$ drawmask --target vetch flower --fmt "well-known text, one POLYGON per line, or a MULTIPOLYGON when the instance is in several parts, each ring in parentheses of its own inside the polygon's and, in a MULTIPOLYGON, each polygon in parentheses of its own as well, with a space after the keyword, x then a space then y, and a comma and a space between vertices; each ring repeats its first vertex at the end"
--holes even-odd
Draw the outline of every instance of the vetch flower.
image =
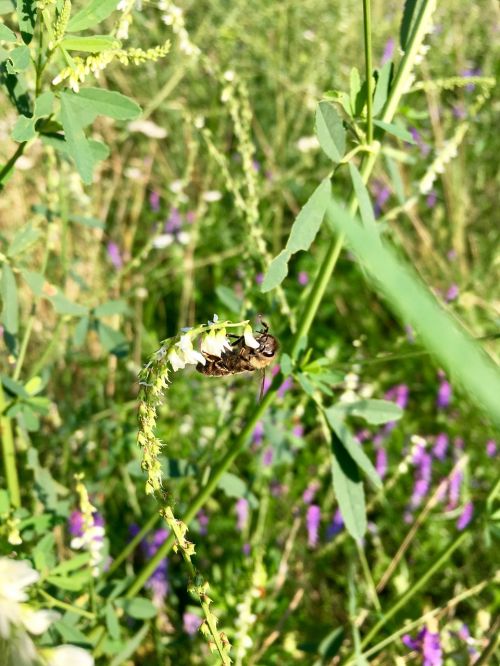
POLYGON ((150 207, 153 212, 159 212, 160 208, 160 197, 159 193, 155 190, 152 190, 149 196, 149 201, 150 207))
POLYGON ((249 506, 248 501, 244 498, 239 498, 236 504, 237 524, 237 529, 241 532, 245 527, 248 521, 248 513, 249 506))
POLYGON ((387 472, 388 464, 387 457, 387 453, 384 447, 380 446, 377 450, 375 468, 377 472, 381 479, 383 479, 387 472))
POLYGON ((461 469, 457 469, 452 472, 450 477, 448 491, 448 504, 446 508, 449 511, 455 509, 458 505, 460 497, 461 486, 463 479, 463 472, 461 469))
POLYGON ((183 615, 183 628, 186 633, 191 636, 195 635, 201 626, 202 620, 199 616, 193 613, 189 612, 185 612, 183 615))
POLYGON ((316 505, 311 504, 307 510, 306 519, 306 523, 308 535, 308 545, 311 547, 316 547, 318 540, 318 533, 321 517, 320 507, 316 505))
POLYGON ((447 433, 439 433, 436 438, 434 446, 432 450, 434 457, 441 461, 445 459, 449 443, 449 439, 447 433))
POLYGON ((312 481, 307 487, 302 496, 303 502, 306 504, 311 504, 319 488, 319 483, 316 481, 312 481))
POLYGON ((403 644, 411 650, 417 650, 422 656, 422 662, 423 666, 442 666, 442 652, 439 633, 431 632, 427 627, 423 627, 414 640, 408 633, 402 637, 403 644))
POLYGON ((258 349, 260 345, 259 344, 253 335, 252 329, 250 325, 246 325, 243 333, 245 344, 246 345, 254 349, 258 349))
POLYGON ((458 530, 461 531, 471 522, 473 515, 474 510, 473 503, 469 501, 465 506, 457 521, 456 525, 458 530))
POLYGON ((123 266, 123 261, 120 250, 118 246, 115 242, 111 241, 107 243, 107 251, 108 257, 114 268, 119 269, 123 266))
POLYGON ((217 330, 212 329, 202 340, 201 345, 201 351, 209 355, 217 357, 221 357, 223 352, 231 350, 231 346, 227 337, 226 336, 226 330, 224 328, 217 330))
POLYGON ((457 299, 459 295, 459 289, 458 285, 454 284, 452 284, 447 291, 445 295, 445 298, 446 302, 451 302, 457 299))
POLYGON ((327 530, 327 538, 330 540, 334 538, 343 528, 344 522, 339 508, 337 508, 331 523, 327 530))
POLYGON ((392 59, 394 52, 395 45, 395 41, 393 37, 390 37, 386 42, 381 60, 381 66, 392 59))
POLYGON ((497 452, 497 446, 495 441, 493 440, 489 440, 486 445, 486 452, 488 457, 492 458, 496 456, 497 452))
POLYGON ((307 272, 305 271, 300 271, 297 277, 298 283, 303 286, 307 285, 309 281, 309 276, 307 272))
POLYGON ((443 377, 440 383, 436 400, 436 404, 439 409, 444 409, 448 407, 451 401, 452 393, 452 388, 450 383, 443 377))

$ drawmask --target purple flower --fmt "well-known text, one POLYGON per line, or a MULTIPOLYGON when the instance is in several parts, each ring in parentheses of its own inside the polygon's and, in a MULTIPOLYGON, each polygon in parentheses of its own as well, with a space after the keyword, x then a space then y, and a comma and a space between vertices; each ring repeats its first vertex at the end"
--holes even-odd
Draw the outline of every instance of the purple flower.
POLYGON ((78 510, 74 510, 70 515, 68 522, 68 528, 71 535, 75 537, 81 537, 83 534, 83 527, 84 529, 83 520, 83 516, 82 512, 78 510))
POLYGON ((264 466, 269 466, 272 464, 273 458, 273 451, 272 447, 268 447, 264 452, 263 454, 262 463, 264 466))
POLYGON ((383 479, 386 474, 388 465, 387 453, 384 447, 379 447, 377 451, 376 459, 375 468, 381 479, 383 479))
POLYGON ((422 139, 421 135, 416 128, 410 126, 409 131, 420 151, 423 156, 427 156, 431 150, 429 145, 422 139))
POLYGON ((167 220, 164 226, 164 232, 172 234, 180 230, 182 223, 182 218, 178 209, 174 207, 171 209, 169 218, 167 220))
MULTIPOLYGON (((162 604, 164 599, 168 592, 168 561, 165 557, 158 565, 146 583, 146 587, 152 591, 153 602, 158 606, 162 604)), ((159 548, 167 538, 169 533, 166 529, 160 528, 149 537, 141 542, 141 551, 146 559, 150 559, 155 555, 159 548)))
POLYGON ((428 194, 426 200, 426 202, 429 208, 433 208, 435 205, 437 201, 437 195, 435 191, 436 190, 431 190, 428 194))
POLYGON ((111 241, 107 245, 107 251, 108 257, 112 264, 116 269, 120 269, 123 265, 123 261, 120 250, 118 246, 115 242, 111 241))
POLYGON ((489 440, 486 444, 486 452, 488 457, 492 458, 496 456, 497 452, 497 446, 495 441, 493 440, 489 440))
POLYGON ((258 160, 254 159, 252 161, 252 165, 255 172, 260 172, 261 168, 260 162, 258 160))
POLYGON ((321 517, 320 507, 316 505, 311 504, 307 510, 306 519, 306 523, 308 534, 308 545, 311 547, 316 547, 318 540, 318 531, 320 523, 321 517))
POLYGON ((257 273, 255 277, 255 283, 259 285, 263 283, 264 278, 264 274, 262 273, 257 273))
POLYGON ((203 509, 201 509, 198 513, 196 517, 198 521, 200 535, 206 535, 208 530, 209 517, 203 509))
POLYGON ((459 294, 459 289, 457 285, 456 284, 452 284, 447 291, 445 295, 445 298, 446 302, 450 302, 456 300, 459 294))
POLYGON ((199 629, 202 623, 202 619, 198 616, 194 614, 186 611, 183 615, 183 628, 186 633, 191 636, 195 635, 199 629))
POLYGON ((374 212, 376 217, 379 217, 383 209, 383 207, 389 198, 391 193, 389 188, 381 181, 377 180, 374 180, 372 186, 372 191, 375 198, 374 212))
POLYGON ((262 442, 264 434, 264 424, 262 420, 261 420, 256 423, 252 435, 252 441, 256 447, 260 446, 262 442))
POLYGON ((251 546, 249 543, 245 543, 242 548, 242 551, 244 555, 249 556, 251 552, 251 546))
POLYGON ((413 456, 413 464, 417 466, 416 476, 413 490, 410 502, 410 507, 414 509, 419 506, 427 494, 430 486, 432 471, 432 458, 423 445, 418 445, 413 456))
POLYGON ((460 120, 462 120, 466 118, 467 114, 464 105, 460 103, 452 105, 452 112, 454 117, 460 120))
POLYGON ((149 197, 149 201, 150 207, 153 212, 158 212, 160 209, 160 196, 158 192, 154 190, 150 193, 149 197))
POLYGON ((435 458, 441 461, 445 459, 449 443, 449 439, 447 433, 439 433, 436 437, 434 446, 432 452, 435 458))
POLYGON ((427 627, 423 627, 418 634, 416 638, 413 638, 407 634, 402 637, 403 644, 411 650, 414 650, 420 652, 423 658, 422 662, 423 666, 441 666, 443 662, 439 633, 432 633, 427 627))
POLYGON ((331 523, 327 529, 327 539, 331 540, 343 529, 344 523, 340 510, 337 508, 331 523))
MULTIPOLYGON (((466 78, 480 76, 482 72, 481 68, 467 68, 461 72, 461 76, 466 78)), ((475 85, 474 83, 470 83, 465 86, 465 90, 469 92, 473 91, 475 89, 475 85)))
POLYGON ((451 401, 452 395, 452 388, 450 383, 446 379, 442 379, 441 383, 440 383, 436 400, 436 404, 439 409, 444 409, 448 407, 451 401))
POLYGON ((277 392, 278 397, 283 397, 288 389, 292 387, 293 383, 293 381, 292 377, 287 377, 278 389, 277 392))
POLYGON ((302 497, 304 504, 311 504, 319 487, 319 483, 316 481, 312 481, 308 486, 304 492, 302 497))
POLYGON ((248 521, 249 507, 248 501, 244 498, 239 498, 236 504, 237 524, 237 529, 241 532, 245 527, 248 521))
POLYGON ((456 469, 451 475, 449 480, 448 493, 448 504, 446 508, 449 511, 454 509, 458 506, 460 495, 461 487, 463 479, 463 473, 460 469, 456 469))
POLYGON ((409 387, 405 384, 398 384, 389 389, 385 394, 385 398, 388 400, 393 400, 401 409, 405 409, 407 405, 409 397, 409 387))
POLYGON ((392 59, 394 52, 395 45, 395 41, 393 37, 391 37, 386 41, 381 61, 382 67, 384 64, 392 59))
POLYGON ((298 423, 300 424, 295 425, 292 430, 292 435, 298 438, 302 438, 304 433, 304 429, 302 425, 303 424, 298 423))
POLYGON ((461 531, 471 522, 473 515, 474 510, 473 503, 469 501, 464 507, 457 521, 456 525, 458 530, 461 531))
POLYGON ((196 212, 194 211, 188 211, 185 216, 185 219, 187 223, 192 224, 196 221, 196 212))
POLYGON ((309 281, 309 277, 307 272, 305 271, 300 271, 297 278, 299 284, 303 286, 307 285, 309 281))

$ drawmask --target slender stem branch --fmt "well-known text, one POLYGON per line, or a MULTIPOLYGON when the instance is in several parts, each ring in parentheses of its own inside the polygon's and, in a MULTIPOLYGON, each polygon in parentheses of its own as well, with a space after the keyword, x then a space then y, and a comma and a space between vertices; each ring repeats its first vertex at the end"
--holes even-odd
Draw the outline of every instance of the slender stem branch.
POLYGON ((95 614, 85 610, 78 607, 64 602, 52 596, 44 590, 40 588, 38 591, 40 595, 46 599, 51 606, 60 608, 64 610, 86 618, 90 620, 95 620, 95 614))
POLYGON ((15 152, 12 156, 0 171, 0 190, 3 186, 3 183, 9 175, 13 168, 16 162, 23 153, 27 144, 26 140, 25 142, 20 143, 15 152))
POLYGON ((367 87, 367 142, 370 146, 373 140, 373 87, 372 64, 371 22, 371 0, 363 0, 364 34, 365 62, 365 75, 367 87))
POLYGON ((7 485, 9 493, 11 505, 16 508, 21 507, 21 501, 19 483, 16 462, 15 449, 11 419, 3 413, 6 408, 5 398, 1 381, 0 382, 0 433, 2 441, 2 450, 4 461, 4 467, 7 485))

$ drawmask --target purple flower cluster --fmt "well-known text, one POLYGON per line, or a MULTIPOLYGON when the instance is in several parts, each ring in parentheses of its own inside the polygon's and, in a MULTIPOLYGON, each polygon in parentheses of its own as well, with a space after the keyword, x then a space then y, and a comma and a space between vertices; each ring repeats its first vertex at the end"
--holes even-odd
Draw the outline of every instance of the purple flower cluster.
POLYGON ((107 251, 108 257, 111 263, 116 270, 120 269, 123 265, 123 260, 121 252, 119 246, 115 242, 111 241, 107 245, 107 251))
POLYGON ((248 501, 244 498, 239 498, 236 503, 237 524, 237 528, 240 532, 244 530, 248 522, 249 512, 249 505, 248 501))
POLYGON ((403 635, 402 640, 403 644, 411 650, 419 652, 423 658, 422 662, 423 666, 440 666, 443 664, 441 644, 439 633, 431 632, 427 627, 423 627, 418 634, 416 638, 412 638, 409 634, 403 635))
POLYGON ((413 490, 410 502, 410 508, 414 509, 418 507, 426 496, 430 487, 432 472, 432 457, 426 450, 425 446, 422 444, 417 444, 413 456, 413 463, 416 467, 416 476, 413 490))
POLYGON ((317 545, 318 541, 318 537, 319 527, 321 519, 321 515, 320 506, 312 504, 308 506, 306 517, 306 523, 308 535, 308 545, 313 548, 317 545))
POLYGON ((451 401, 452 397, 452 389, 451 385, 447 380, 443 372, 441 370, 438 374, 440 381, 436 400, 436 404, 438 409, 446 409, 449 405, 451 401))
POLYGON ((344 522, 341 514, 340 509, 337 509, 335 513, 331 523, 327 529, 327 533, 326 535, 328 540, 332 539, 342 530, 344 526, 344 522))

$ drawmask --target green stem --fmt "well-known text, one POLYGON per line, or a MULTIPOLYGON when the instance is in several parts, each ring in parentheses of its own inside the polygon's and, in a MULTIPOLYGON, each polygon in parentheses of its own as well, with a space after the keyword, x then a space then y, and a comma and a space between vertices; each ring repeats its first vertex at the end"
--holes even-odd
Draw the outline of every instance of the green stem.
POLYGON ((376 585, 375 585, 366 557, 363 547, 360 543, 356 542, 357 549, 369 594, 372 600, 373 605, 378 612, 380 613, 382 609, 380 603, 377 593, 376 585))
POLYGON ((95 620, 95 614, 85 610, 73 605, 71 605, 53 597, 42 589, 37 590, 41 596, 45 598, 52 607, 57 607, 69 612, 86 618, 90 620, 95 620))
MULTIPOLYGON (((373 639, 394 615, 415 595, 442 566, 462 543, 467 536, 467 531, 457 537, 444 551, 437 559, 424 575, 404 594, 395 603, 388 611, 384 613, 384 617, 377 623, 362 641, 361 646, 363 649, 373 639)), ((356 656, 353 654, 347 659, 346 664, 351 663, 356 656)))
POLYGON ((370 0, 363 0, 364 34, 365 62, 365 75, 367 87, 367 142, 369 146, 373 141, 373 113, 372 109, 373 101, 373 87, 372 64, 371 22, 371 5, 370 0))
POLYGON ((16 462, 15 449, 11 419, 4 414, 6 406, 2 383, 0 380, 0 431, 2 442, 2 449, 4 461, 4 467, 8 491, 11 505, 15 508, 21 507, 21 501, 19 483, 16 462))
MULTIPOLYGON (((233 447, 228 451, 215 468, 210 476, 206 485, 192 502, 182 518, 182 522, 188 525, 215 490, 222 476, 245 446, 253 431, 256 424, 276 397, 276 392, 281 380, 279 374, 274 380, 272 385, 261 401, 255 408, 236 440, 233 447)), ((126 595, 127 598, 134 597, 141 589, 159 564, 171 550, 175 540, 175 535, 171 532, 169 536, 143 569, 139 573, 126 595)))
POLYGON ((23 153, 26 147, 27 141, 20 143, 15 152, 12 156, 0 171, 0 189, 2 189, 4 181, 8 177, 16 162, 23 153))

